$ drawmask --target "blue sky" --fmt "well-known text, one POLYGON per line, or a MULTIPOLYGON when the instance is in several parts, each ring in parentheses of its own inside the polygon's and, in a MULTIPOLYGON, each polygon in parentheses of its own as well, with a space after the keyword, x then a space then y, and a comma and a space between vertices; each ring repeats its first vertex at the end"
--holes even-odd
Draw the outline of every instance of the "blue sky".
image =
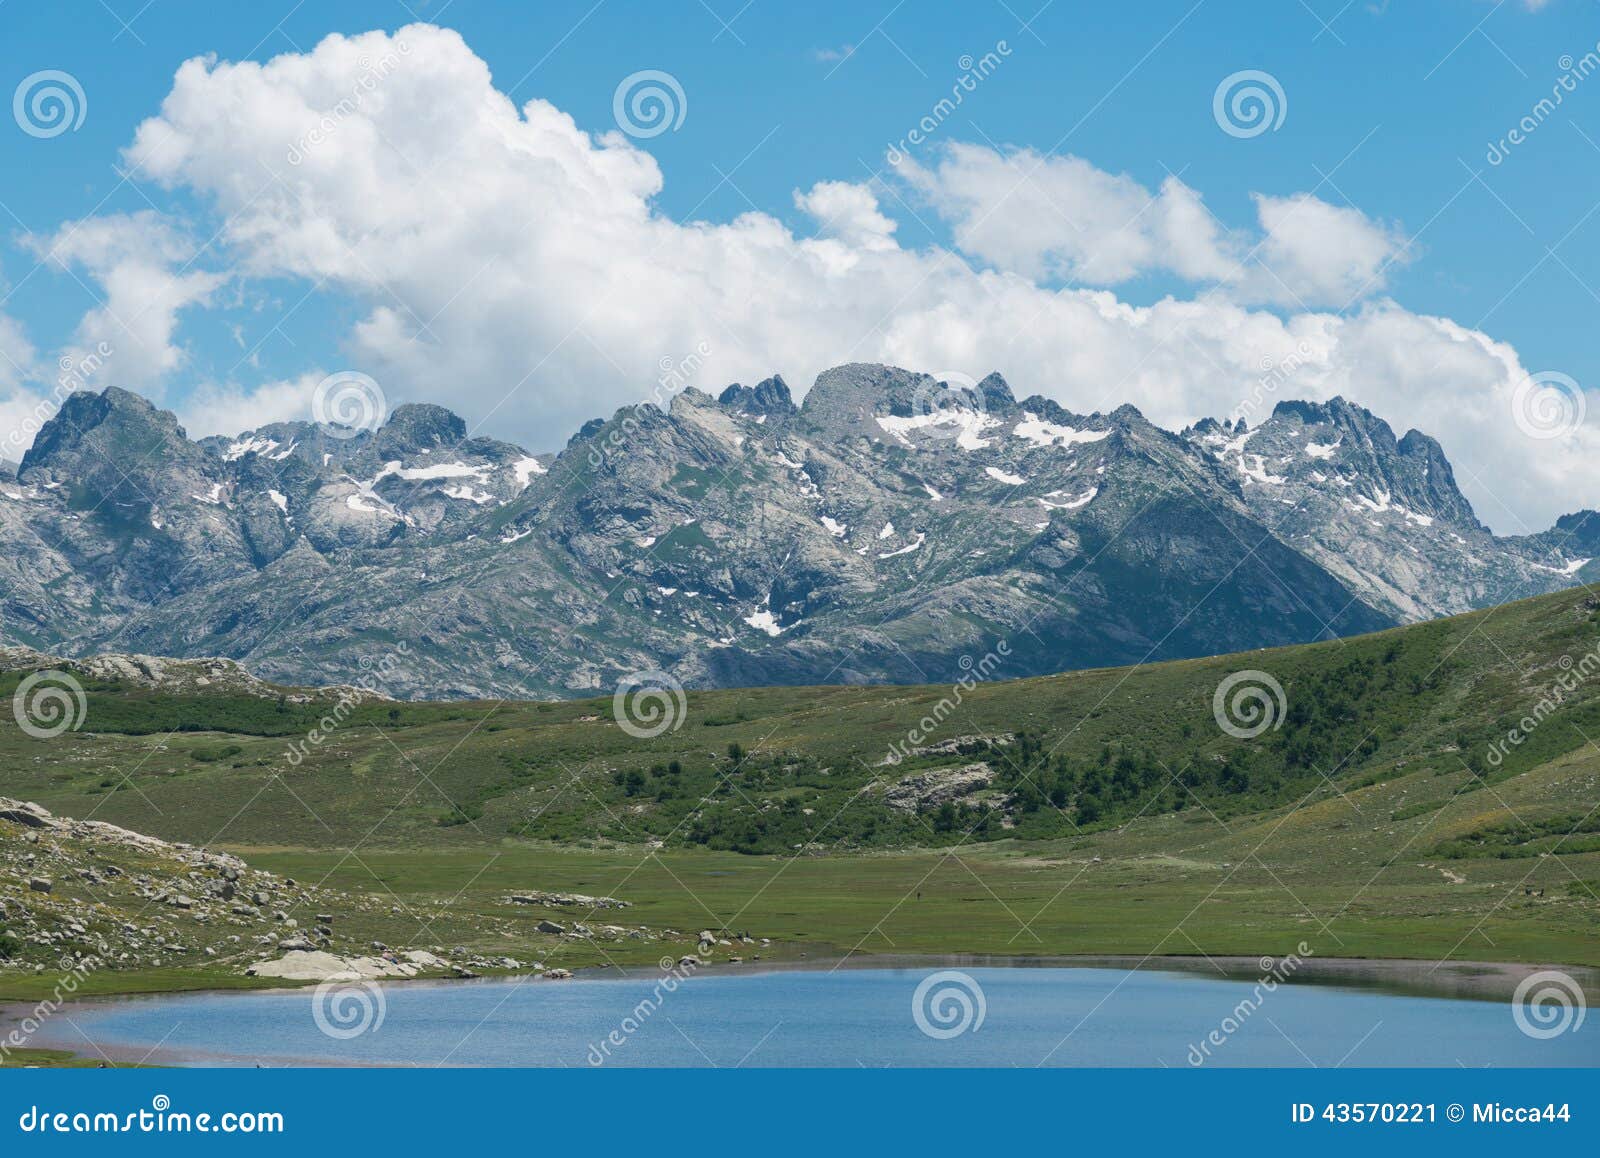
MULTIPOLYGON (((345 368, 373 373, 390 397, 455 404, 481 430, 553 450, 588 415, 649 396, 654 366, 681 361, 705 341, 718 356, 695 362, 698 385, 782 370, 799 389, 824 365, 898 355, 916 368, 978 375, 999 368, 1025 392, 1043 392, 1085 411, 1129 400, 1176 425, 1250 390, 1251 366, 1289 357, 1297 319, 1351 316, 1392 305, 1410 317, 1448 319, 1514 351, 1518 371, 1456 366, 1450 351, 1403 366, 1415 343, 1399 324, 1343 331, 1337 369, 1288 394, 1342 390, 1396 422, 1435 432, 1478 482, 1464 484, 1491 525, 1515 528, 1596 499, 1573 479, 1565 494, 1540 502, 1553 483, 1495 484, 1494 478, 1593 450, 1582 430, 1520 443, 1478 436, 1498 413, 1489 395, 1512 391, 1521 372, 1557 371, 1583 386, 1600 379, 1592 319, 1600 301, 1600 78, 1577 79, 1553 111, 1533 108, 1600 42, 1595 4, 1441 1, 1095 5, 1037 1, 800 5, 728 0, 667 4, 266 3, 246 7, 165 0, 0 5, 0 90, 48 68, 68 73, 88 106, 81 127, 44 139, 0 119, 0 397, 23 403, 51 387, 61 355, 119 328, 115 354, 91 384, 125 381, 180 411, 198 429, 290 415, 313 377, 345 368), (460 223, 404 252, 420 232, 402 205, 391 219, 339 217, 344 265, 305 253, 306 221, 365 169, 313 175, 313 164, 282 169, 271 196, 295 187, 267 224, 251 220, 262 201, 226 187, 229 168, 248 169, 228 129, 239 89, 213 82, 196 90, 221 136, 201 126, 202 113, 186 111, 182 165, 128 151, 187 59, 213 55, 221 63, 308 54, 331 33, 389 32, 427 21, 455 31, 517 106, 537 98, 570 117, 581 133, 615 135, 613 151, 660 167, 657 184, 634 173, 616 180, 676 229, 661 238, 662 266, 633 271, 605 321, 542 328, 562 296, 608 295, 606 273, 561 250, 560 237, 519 233, 518 206, 553 220, 583 211, 563 194, 557 212, 540 202, 531 167, 465 151, 428 177, 444 205, 484 199, 473 211, 506 235, 468 239, 460 223), (831 314, 811 318, 795 263, 832 263, 840 300, 888 316, 911 290, 926 293, 929 268, 960 262, 960 287, 947 291, 949 312, 974 313, 959 293, 1003 311, 1032 310, 1020 282, 1036 288, 1041 316, 1061 292, 1109 294, 1117 308, 1212 300, 1221 291, 1257 322, 1218 320, 1173 362, 1129 352, 1125 377, 1103 351, 1080 357, 1057 333, 955 335, 939 300, 918 300, 919 316, 872 317, 861 334, 831 314), (1152 205, 1166 181, 1180 181, 1214 215, 1213 229, 1240 232, 1231 258, 1259 249, 1270 230, 1258 199, 1308 194, 1331 210, 1303 217, 1287 264, 1232 279, 1196 273, 1173 228, 1109 267, 1074 199, 1121 177, 1152 205), (682 125, 653 137, 622 137, 612 111, 618 82, 642 69, 669 73, 683 93, 682 125), (1223 132, 1212 95, 1228 75, 1249 69, 1277 81, 1287 108, 1278 128, 1246 137, 1223 132), (965 73, 964 59, 996 54, 999 63, 919 145, 906 149, 912 169, 890 170, 884 159, 965 73), (702 300, 673 281, 686 262, 695 280, 751 280, 729 292, 769 309, 765 322, 677 306, 702 300), (429 252, 501 245, 509 267, 441 268, 410 291, 389 269, 425 270, 429 252), (104 317, 114 284, 124 300, 165 293, 171 278, 194 278, 174 300, 170 321, 104 317), (923 256, 870 285, 851 271, 879 249, 878 213, 894 224, 888 245, 923 256), (752 214, 788 230, 800 242, 830 231, 847 257, 749 239, 752 214), (1274 347, 1234 350, 1225 333, 1283 319, 1274 347), (838 182, 871 193, 872 207, 837 189, 805 211, 795 194, 838 182), (1038 184, 1037 197, 992 197, 999 170, 1038 184), (1374 260, 1336 271, 1322 252, 1376 246, 1374 260), (1538 125, 1492 165, 1489 148, 1529 115, 1538 125), (1170 381, 1192 363, 1205 388, 1170 381), (527 345, 520 361, 483 350, 527 345), (424 339, 427 358, 393 334, 424 339)), ((406 157, 403 174, 439 155, 435 131, 406 140, 406 120, 361 128, 377 97, 320 147, 350 153, 368 147, 406 157)), ((472 84, 454 64, 419 80, 413 59, 399 59, 382 99, 439 107, 431 85, 472 84)), ((271 99, 233 125, 240 140, 274 125, 271 99)), ((308 109, 329 108, 339 85, 305 97, 308 109)))

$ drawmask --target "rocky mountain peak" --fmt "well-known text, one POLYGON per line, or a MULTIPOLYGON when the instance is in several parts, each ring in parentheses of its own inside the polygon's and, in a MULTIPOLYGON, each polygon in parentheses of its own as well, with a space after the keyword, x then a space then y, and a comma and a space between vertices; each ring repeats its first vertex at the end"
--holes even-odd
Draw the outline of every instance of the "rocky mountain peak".
POLYGON ((890 365, 854 363, 835 367, 821 373, 800 407, 800 416, 809 428, 832 437, 861 436, 878 440, 883 434, 881 419, 931 418, 939 412, 985 414, 990 418, 1008 417, 1016 410, 1011 390, 1000 375, 992 373, 975 386, 967 386, 890 365))
POLYGON ((467 436, 465 422, 453 412, 441 406, 424 403, 408 403, 397 407, 377 433, 375 444, 380 454, 398 456, 457 445, 467 436))
POLYGON ((1342 396, 1336 396, 1324 403, 1305 400, 1282 400, 1277 402, 1268 421, 1277 420, 1296 421, 1303 425, 1332 425, 1354 430, 1381 428, 1393 436, 1386 423, 1363 407, 1352 403, 1342 396))
POLYGON ((59 464, 64 458, 73 459, 91 444, 105 454, 144 448, 147 452, 164 439, 188 446, 187 435, 172 412, 161 410, 141 396, 114 386, 100 392, 76 391, 65 398, 56 414, 43 424, 31 448, 25 453, 19 474, 59 464))
POLYGON ((997 372, 992 372, 977 384, 977 391, 984 401, 986 409, 1008 411, 1015 407, 1015 401, 1012 391, 1003 377, 997 372))
POLYGON ((1343 499, 1381 507, 1394 506, 1428 518, 1445 520, 1463 529, 1483 530, 1466 498, 1460 492, 1444 452, 1435 440, 1413 429, 1399 440, 1388 423, 1362 406, 1339 395, 1325 402, 1286 400, 1278 402, 1268 420, 1248 434, 1248 456, 1275 463, 1269 474, 1313 479, 1330 492, 1348 492, 1343 499))
POLYGON ((772 375, 750 388, 737 383, 727 387, 718 398, 719 404, 731 410, 757 418, 766 416, 769 422, 790 417, 798 412, 786 383, 780 375, 772 375))
POLYGON ((859 422, 877 412, 887 412, 898 400, 908 405, 922 376, 902 369, 878 364, 852 363, 833 367, 820 373, 800 407, 802 415, 816 424, 836 419, 859 422))
POLYGON ((570 447, 588 440, 605 428, 607 420, 599 416, 586 421, 569 439, 566 446, 570 447))
POLYGON ((1573 553, 1595 556, 1600 556, 1600 511, 1587 509, 1561 516, 1548 534, 1573 553))

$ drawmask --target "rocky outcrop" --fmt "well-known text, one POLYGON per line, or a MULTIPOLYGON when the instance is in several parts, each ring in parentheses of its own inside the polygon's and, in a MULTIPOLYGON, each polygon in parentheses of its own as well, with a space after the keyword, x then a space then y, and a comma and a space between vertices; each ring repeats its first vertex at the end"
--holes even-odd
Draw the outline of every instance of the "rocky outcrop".
POLYGON ((610 897, 598 897, 572 893, 557 893, 534 891, 509 895, 505 899, 508 904, 531 905, 564 908, 580 908, 588 910, 620 909, 630 907, 631 902, 618 900, 610 897))
POLYGON ((173 694, 223 693, 303 703, 344 698, 355 703, 390 699, 377 689, 350 685, 336 685, 312 689, 287 687, 258 679, 236 660, 214 657, 187 659, 130 654, 101 654, 80 659, 44 653, 28 647, 0 646, 0 672, 52 670, 69 672, 85 681, 105 681, 173 694))
POLYGON ((448 970, 448 962, 424 952, 406 954, 401 957, 383 956, 363 956, 345 957, 326 952, 297 948, 286 952, 279 958, 254 964, 244 971, 247 976, 299 981, 340 981, 374 979, 410 979, 432 970, 448 970))
MULTIPOLYGON (((70 961, 91 961, 95 970, 204 969, 293 982, 478 976, 486 972, 543 971, 544 964, 505 952, 522 946, 535 953, 571 947, 592 960, 594 946, 665 942, 676 952, 692 944, 683 934, 640 926, 549 922, 526 910, 497 917, 451 911, 450 906, 404 905, 392 894, 352 893, 265 872, 231 854, 164 840, 106 823, 57 816, 36 803, 0 797, 0 970, 47 971, 70 961), (408 938, 421 929, 453 928, 470 940, 470 945, 393 948, 380 941, 358 941, 353 929, 393 928, 408 938)), ((518 894, 570 910, 628 907, 626 901, 564 893, 518 894)))
POLYGON ((995 774, 988 764, 979 762, 953 768, 938 769, 905 777, 884 789, 884 800, 892 807, 907 811, 924 811, 948 803, 959 803, 988 788, 995 774))

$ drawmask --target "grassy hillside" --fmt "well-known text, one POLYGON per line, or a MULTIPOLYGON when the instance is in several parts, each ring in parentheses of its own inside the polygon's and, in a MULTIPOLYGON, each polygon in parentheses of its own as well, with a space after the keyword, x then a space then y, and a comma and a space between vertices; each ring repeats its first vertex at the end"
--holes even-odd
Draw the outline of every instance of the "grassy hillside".
MULTIPOLYGON (((1479 792, 1582 747, 1600 731, 1600 686, 1584 680, 1582 659, 1600 644, 1600 613, 1583 592, 1567 592, 1476 614, 1348 640, 1217 658, 1005 682, 1003 657, 989 680, 971 687, 762 689, 690 694, 676 730, 642 741, 615 724, 611 699, 558 703, 364 704, 326 728, 330 704, 227 694, 172 696, 105 683, 90 684, 83 730, 44 741, 0 731, 0 790, 74 816, 89 815, 175 840, 290 845, 451 846, 509 838, 644 843, 757 853, 882 850, 968 841, 1052 839, 1102 831, 1141 816, 1197 810, 1225 819, 1400 778, 1407 780, 1404 822, 1426 819, 1425 804, 1445 793, 1479 792), (1270 674, 1284 689, 1284 710, 1275 727, 1250 740, 1219 728, 1212 702, 1220 680, 1246 667, 1270 674), (988 784, 942 801, 896 786, 915 776, 930 781, 976 763, 988 767, 988 784), (1520 745, 1492 746, 1565 675, 1577 686, 1520 745), (940 748, 887 765, 890 753, 940 748)), ((1533 855, 1561 836, 1557 816, 1584 819, 1576 797, 1561 812, 1530 818, 1556 825, 1548 831, 1440 831, 1451 855, 1533 855)), ((1591 827, 1562 845, 1567 853, 1599 844, 1591 827)), ((0 676, 0 696, 9 698, 21 673, 0 676)))
MULTIPOLYGON (((1004 682, 1004 660, 976 687, 767 689, 689 694, 679 727, 645 741, 615 723, 611 699, 561 703, 365 704, 307 745, 331 703, 220 694, 176 697, 114 684, 90 685, 84 728, 47 741, 0 729, 0 794, 176 840, 240 851, 252 864, 339 890, 391 894, 459 913, 499 914, 506 890, 543 887, 632 899, 631 921, 656 928, 745 930, 778 943, 771 952, 889 951, 1279 953, 1308 938, 1322 956, 1395 956, 1600 963, 1600 750, 1600 604, 1577 590, 1366 637, 1228 657, 1004 682), (1248 740, 1219 728, 1212 699, 1223 679, 1247 668, 1271 674, 1285 694, 1277 725, 1248 740), (923 749, 894 765, 889 753, 923 749)), ((568 960, 626 958, 626 952, 565 945, 568 960)), ((500 922, 493 935, 506 947, 519 927, 500 922)), ((9 697, 20 675, 0 676, 0 696, 9 697)))

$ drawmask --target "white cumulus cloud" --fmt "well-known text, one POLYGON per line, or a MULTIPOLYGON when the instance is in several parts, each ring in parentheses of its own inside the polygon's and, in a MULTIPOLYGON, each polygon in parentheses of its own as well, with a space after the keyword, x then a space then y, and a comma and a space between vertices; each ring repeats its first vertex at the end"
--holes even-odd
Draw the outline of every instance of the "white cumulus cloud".
POLYGON ((1148 273, 1170 274, 1187 281, 1223 287, 1237 300, 1297 306, 1345 306, 1385 289, 1387 270, 1407 257, 1407 239, 1399 230, 1306 193, 1254 197, 1260 232, 1227 229, 1206 207, 1199 193, 1171 175, 1154 192, 1130 176, 1109 173, 1074 155, 1047 156, 1030 149, 1001 149, 957 143, 945 147, 929 167, 905 157, 895 169, 951 226, 958 248, 983 262, 1036 280, 1056 280, 1091 286, 1114 286, 1148 273))
POLYGON ((29 238, 32 248, 42 257, 69 271, 83 271, 94 283, 98 303, 86 312, 73 337, 74 347, 65 355, 76 360, 90 350, 110 349, 104 360, 117 384, 137 388, 155 388, 185 361, 185 352, 174 340, 181 310, 205 303, 225 277, 192 267, 197 247, 173 224, 151 209, 131 214, 110 214, 66 223, 52 236, 29 238))
MULTIPOLYGON (((871 188, 825 179, 795 196, 816 227, 798 234, 769 213, 751 212, 725 223, 673 219, 656 206, 663 175, 650 154, 607 124, 588 131, 543 99, 515 106, 456 32, 416 24, 396 32, 336 37, 261 64, 194 59, 181 66, 158 115, 141 124, 125 158, 160 184, 197 195, 215 211, 221 245, 240 276, 294 277, 354 301, 359 317, 344 337, 349 366, 375 376, 390 399, 447 402, 479 430, 553 449, 583 420, 648 396, 662 364, 706 348, 697 384, 710 388, 779 371, 798 386, 840 361, 883 360, 911 367, 1003 372, 1021 394, 1044 393, 1079 411, 1132 403, 1167 426, 1233 411, 1273 363, 1298 365, 1276 396, 1322 399, 1341 392, 1391 420, 1439 436, 1486 521, 1514 531, 1595 499, 1600 448, 1589 434, 1540 444, 1517 432, 1509 394, 1526 374, 1512 349, 1448 321, 1414 314, 1381 296, 1386 270, 1407 253, 1398 230, 1305 194, 1257 197, 1258 230, 1231 230, 1217 223, 1195 190, 1171 177, 1155 191, 1082 160, 960 144, 897 175, 949 220, 957 246, 905 249, 871 188), (1196 295, 1135 306, 1111 288, 1150 271, 1195 283, 1196 295)), ((272 386, 257 411, 275 415, 298 397, 295 383, 272 386)), ((220 423, 243 396, 216 392, 201 405, 220 423)))

